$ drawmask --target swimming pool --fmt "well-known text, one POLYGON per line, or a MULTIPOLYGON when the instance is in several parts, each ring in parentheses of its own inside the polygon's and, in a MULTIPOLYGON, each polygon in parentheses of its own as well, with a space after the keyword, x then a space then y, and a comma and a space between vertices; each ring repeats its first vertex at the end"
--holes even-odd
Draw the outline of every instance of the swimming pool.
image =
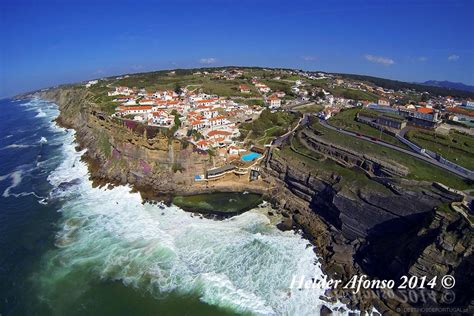
POLYGON ((250 153, 245 155, 241 157, 241 160, 244 161, 252 161, 261 157, 261 154, 255 153, 256 152, 252 152, 250 153))

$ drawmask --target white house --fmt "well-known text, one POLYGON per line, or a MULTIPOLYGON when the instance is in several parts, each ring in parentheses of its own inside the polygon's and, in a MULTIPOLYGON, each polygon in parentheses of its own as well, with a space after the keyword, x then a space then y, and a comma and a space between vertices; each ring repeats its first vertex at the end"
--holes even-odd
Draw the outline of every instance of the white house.
POLYGON ((390 102, 386 99, 381 98, 381 99, 378 100, 378 105, 383 106, 390 106, 390 102))
POLYGON ((144 114, 149 113, 152 111, 152 107, 150 106, 132 106, 124 108, 123 108, 118 112, 124 115, 135 114, 144 114))
POLYGON ((108 96, 112 96, 123 95, 127 96, 133 94, 133 90, 127 87, 122 87, 120 86, 115 88, 115 91, 109 92, 108 91, 108 96))
POLYGON ((279 99, 276 95, 272 95, 267 99, 268 105, 269 103, 269 108, 273 109, 281 107, 281 99, 279 99))
POLYGON ((228 120, 223 116, 218 116, 210 119, 208 119, 208 123, 210 127, 219 126, 224 125, 228 123, 228 120))
POLYGON ((174 115, 170 115, 164 111, 160 110, 162 111, 159 111, 151 113, 152 115, 151 119, 153 124, 164 126, 170 126, 174 124, 174 115))
POLYGON ((250 90, 248 86, 244 85, 240 85, 239 88, 241 93, 250 93, 250 90))
POLYGON ((85 86, 86 88, 90 88, 93 84, 94 85, 98 83, 98 80, 92 80, 88 82, 85 86))

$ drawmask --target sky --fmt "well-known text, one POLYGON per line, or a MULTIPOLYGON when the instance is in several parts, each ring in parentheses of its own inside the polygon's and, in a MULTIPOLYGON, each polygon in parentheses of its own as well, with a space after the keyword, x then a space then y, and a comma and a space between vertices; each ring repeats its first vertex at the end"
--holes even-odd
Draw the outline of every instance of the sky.
POLYGON ((316 1, 216 0, 212 1, 188 0, 161 1, 87 0, 0 0, 0 98, 53 85, 128 73, 167 69, 233 65, 294 68, 308 70, 364 74, 405 81, 418 82, 429 80, 446 80, 474 85, 474 0, 442 0, 316 1))

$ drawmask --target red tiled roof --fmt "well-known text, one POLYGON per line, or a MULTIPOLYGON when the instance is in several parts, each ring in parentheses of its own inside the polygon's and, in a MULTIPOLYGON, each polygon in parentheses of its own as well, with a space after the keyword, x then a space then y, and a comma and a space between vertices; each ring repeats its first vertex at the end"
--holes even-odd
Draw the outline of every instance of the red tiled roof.
POLYGON ((219 99, 208 99, 204 100, 200 100, 194 101, 197 103, 203 103, 214 102, 218 100, 219 99))
POLYGON ((457 107, 450 107, 446 108, 446 110, 451 113, 455 113, 465 115, 472 117, 474 117, 474 111, 472 110, 464 109, 457 107))
POLYGON ((221 115, 219 116, 218 116, 214 118, 210 118, 209 121, 214 121, 222 119, 226 118, 225 117, 221 115))
POLYGON ((210 137, 212 136, 219 135, 229 135, 233 134, 227 131, 219 130, 213 130, 211 131, 206 135, 210 137))
POLYGON ((152 108, 152 106, 132 106, 124 108, 124 110, 151 110, 152 108))
POLYGON ((416 111, 420 113, 429 114, 433 113, 433 109, 429 108, 421 107, 422 108, 418 108, 416 111))

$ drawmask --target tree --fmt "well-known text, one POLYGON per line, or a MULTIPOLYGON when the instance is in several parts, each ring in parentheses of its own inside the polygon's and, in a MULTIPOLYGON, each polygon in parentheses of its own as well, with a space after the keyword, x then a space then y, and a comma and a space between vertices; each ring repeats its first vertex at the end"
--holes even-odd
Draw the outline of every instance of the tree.
POLYGON ((426 102, 430 99, 430 95, 427 93, 423 93, 421 96, 421 102, 426 102))

